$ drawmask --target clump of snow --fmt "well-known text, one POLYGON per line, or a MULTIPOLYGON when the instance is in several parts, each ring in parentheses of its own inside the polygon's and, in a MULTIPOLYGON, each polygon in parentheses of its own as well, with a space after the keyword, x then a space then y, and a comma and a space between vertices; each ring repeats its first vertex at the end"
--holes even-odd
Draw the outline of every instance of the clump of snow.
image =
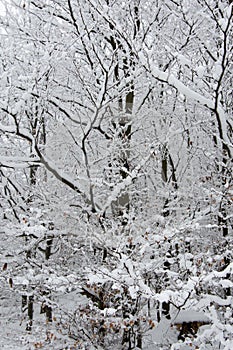
POLYGON ((209 323, 210 321, 209 319, 204 312, 192 310, 181 310, 178 315, 173 321, 173 323, 193 322, 202 322, 209 323))

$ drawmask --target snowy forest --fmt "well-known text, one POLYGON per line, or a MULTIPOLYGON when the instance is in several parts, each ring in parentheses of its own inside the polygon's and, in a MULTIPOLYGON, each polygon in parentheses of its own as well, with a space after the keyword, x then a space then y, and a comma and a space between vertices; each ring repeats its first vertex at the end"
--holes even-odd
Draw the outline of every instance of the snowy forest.
POLYGON ((0 235, 0 346, 2 350, 64 349, 99 350, 233 350, 233 179, 232 175, 233 133, 232 55, 233 33, 233 0, 1 0, 0 17, 0 235))

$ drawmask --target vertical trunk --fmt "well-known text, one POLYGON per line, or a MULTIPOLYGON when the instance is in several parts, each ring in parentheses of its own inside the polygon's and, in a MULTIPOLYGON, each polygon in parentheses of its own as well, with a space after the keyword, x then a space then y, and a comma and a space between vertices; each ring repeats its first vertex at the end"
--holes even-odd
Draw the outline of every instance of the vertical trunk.
MULTIPOLYGON (((44 252, 46 261, 47 259, 48 261, 51 256, 52 254, 53 236, 53 235, 49 233, 48 232, 46 239, 47 237, 46 242, 46 246, 44 252)), ((48 227, 49 232, 54 230, 54 224, 53 222, 49 222, 48 227)))
POLYGON ((45 256, 45 259, 48 260, 49 260, 50 257, 52 253, 51 252, 53 241, 53 240, 54 239, 50 238, 46 240, 45 256))
MULTIPOLYGON (((177 180, 176 175, 176 171, 173 160, 169 151, 167 145, 164 145, 162 151, 162 156, 161 173, 162 179, 164 183, 168 185, 170 182, 176 191, 178 188, 177 180), (168 171, 170 172, 170 176, 168 175, 168 171)), ((162 214, 165 218, 166 217, 170 215, 169 204, 170 200, 166 197, 165 202, 163 208, 162 214)))
MULTIPOLYGON (((228 230, 227 209, 227 201, 225 197, 225 190, 228 180, 232 177, 231 170, 228 169, 228 160, 231 159, 231 153, 223 138, 222 127, 219 117, 218 123, 218 127, 219 135, 221 140, 222 156, 221 162, 218 162, 222 165, 217 165, 217 172, 220 173, 221 178, 220 182, 222 186, 222 197, 219 205, 218 216, 218 223, 220 230, 222 230, 223 237, 226 237, 228 234, 228 230)), ((218 116, 217 112, 216 113, 218 116)))
POLYGON ((28 321, 26 327, 27 332, 32 330, 33 318, 34 309, 33 308, 34 296, 32 295, 33 296, 29 296, 28 301, 28 321))
MULTIPOLYGON (((29 174, 30 184, 32 186, 36 185, 36 175, 37 169, 38 167, 34 165, 31 165, 29 170, 29 174)), ((31 124, 32 130, 32 137, 35 138, 36 138, 36 132, 38 121, 38 119, 36 118, 33 124, 32 126, 31 124)), ((33 153, 32 143, 30 146, 30 154, 34 154, 33 153)))
MULTIPOLYGON (((119 153, 117 156, 117 160, 119 171, 120 176, 122 180, 126 178, 130 170, 130 144, 131 138, 132 118, 132 114, 134 102, 134 85, 132 81, 131 83, 127 84, 127 92, 125 97, 124 95, 124 100, 120 97, 118 104, 120 117, 119 115, 118 119, 115 124, 118 134, 117 134, 121 148, 119 153)), ((112 208, 113 212, 116 216, 121 217, 122 226, 126 225, 128 220, 127 220, 130 208, 130 196, 128 191, 124 191, 119 197, 117 201, 114 202, 112 208)), ((124 73, 124 77, 126 78, 130 75, 129 70, 134 64, 131 59, 123 59, 124 64, 122 69, 124 73)), ((116 74, 115 79, 118 80, 119 78, 118 74, 119 70, 119 66, 115 71, 116 74)))
MULTIPOLYGON (((221 62, 221 70, 219 75, 217 81, 215 92, 215 102, 214 111, 219 138, 220 141, 218 146, 220 146, 221 150, 221 159, 219 160, 221 177, 222 191, 223 192, 222 197, 219 208, 218 222, 221 230, 225 238, 228 234, 228 226, 229 224, 227 218, 227 201, 225 197, 225 189, 227 184, 232 178, 232 172, 228 168, 228 162, 231 161, 232 163, 232 157, 230 145, 231 145, 231 138, 227 135, 229 130, 224 130, 232 128, 227 125, 223 124, 228 122, 222 119, 220 109, 227 110, 225 99, 225 97, 222 90, 225 83, 227 68, 229 64, 228 49, 228 40, 230 43, 231 33, 231 19, 233 13, 231 8, 231 16, 227 20, 227 24, 224 30, 220 30, 221 26, 216 22, 217 43, 216 44, 220 62, 221 62)), ((216 19, 220 22, 222 19, 222 9, 217 1, 214 10, 216 14, 216 19)))
POLYGON ((137 346, 136 344, 137 348, 142 349, 142 334, 140 333, 138 333, 137 338, 137 346))
POLYGON ((46 306, 46 321, 48 322, 52 322, 52 308, 50 306, 46 306))
POLYGON ((23 313, 26 311, 27 307, 27 295, 22 295, 22 301, 21 308, 23 313))
MULTIPOLYGON (((45 146, 46 142, 46 132, 45 119, 43 114, 39 116, 39 114, 38 105, 35 109, 34 113, 36 117, 35 118, 35 119, 31 124, 32 135, 34 139, 39 139, 39 144, 45 146), (38 126, 40 123, 40 128, 38 131, 38 126)), ((31 165, 29 169, 29 175, 30 185, 32 186, 36 185, 37 181, 37 177, 36 179, 38 167, 37 165, 31 165)), ((32 143, 30 146, 30 154, 34 154, 33 153, 32 143)), ((30 114, 28 115, 29 121, 31 118, 30 114)))

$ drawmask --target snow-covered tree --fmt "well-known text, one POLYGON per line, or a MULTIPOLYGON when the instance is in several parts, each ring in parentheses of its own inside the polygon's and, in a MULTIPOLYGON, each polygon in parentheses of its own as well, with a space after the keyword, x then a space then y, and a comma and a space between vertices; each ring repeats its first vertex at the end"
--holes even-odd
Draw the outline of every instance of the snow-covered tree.
POLYGON ((231 62, 232 6, 229 1, 196 0, 191 3, 185 0, 169 1, 68 0, 18 1, 9 0, 5 2, 6 9, 1 18, 1 73, 0 170, 2 194, 2 221, 7 222, 6 241, 12 242, 12 233, 16 237, 13 246, 4 245, 4 263, 11 267, 2 271, 2 279, 8 282, 8 288, 22 297, 23 310, 27 310, 27 330, 40 337, 34 328, 35 322, 47 333, 46 341, 38 340, 35 346, 46 346, 108 349, 112 346, 121 349, 149 349, 158 346, 163 349, 181 349, 190 344, 194 347, 230 349, 232 286, 231 255, 232 235, 232 97, 230 91, 232 84, 231 62), (46 315, 47 325, 40 320, 33 321, 38 304, 46 315))

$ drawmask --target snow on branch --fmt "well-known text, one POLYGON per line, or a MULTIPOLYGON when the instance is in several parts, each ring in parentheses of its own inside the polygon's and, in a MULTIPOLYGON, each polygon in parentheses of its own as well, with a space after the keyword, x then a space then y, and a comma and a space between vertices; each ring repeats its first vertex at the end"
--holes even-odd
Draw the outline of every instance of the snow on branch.
POLYGON ((38 165, 39 159, 39 158, 21 157, 0 157, 0 166, 1 166, 5 168, 24 168, 29 167, 33 165, 38 165))
MULTIPOLYGON (((54 163, 49 159, 42 154, 37 145, 35 142, 35 140, 31 134, 25 129, 20 129, 17 124, 17 126, 7 126, 0 123, 0 130, 7 133, 11 134, 15 134, 23 139, 25 139, 31 143, 33 148, 33 152, 38 158, 34 158, 29 160, 33 162, 36 160, 38 165, 39 161, 42 165, 60 181, 76 192, 82 196, 85 202, 89 205, 92 203, 84 191, 80 189, 80 184, 73 180, 69 175, 65 174, 62 170, 58 169, 54 163)), ((18 164, 14 164, 15 166, 18 164)), ((1 157, 0 160, 1 162, 1 157)))
MULTIPOLYGON (((227 131, 227 119, 226 114, 219 102, 216 108, 216 102, 215 98, 207 98, 199 93, 193 90, 182 82, 171 73, 162 71, 155 66, 151 67, 147 67, 144 62, 143 66, 155 79, 168 84, 176 89, 180 94, 184 95, 187 99, 192 100, 198 103, 202 106, 207 107, 215 113, 217 113, 220 120, 222 131, 222 137, 224 142, 228 147, 232 148, 232 143, 228 136, 227 131)), ((145 60, 142 54, 139 53, 139 56, 143 63, 145 60)))

